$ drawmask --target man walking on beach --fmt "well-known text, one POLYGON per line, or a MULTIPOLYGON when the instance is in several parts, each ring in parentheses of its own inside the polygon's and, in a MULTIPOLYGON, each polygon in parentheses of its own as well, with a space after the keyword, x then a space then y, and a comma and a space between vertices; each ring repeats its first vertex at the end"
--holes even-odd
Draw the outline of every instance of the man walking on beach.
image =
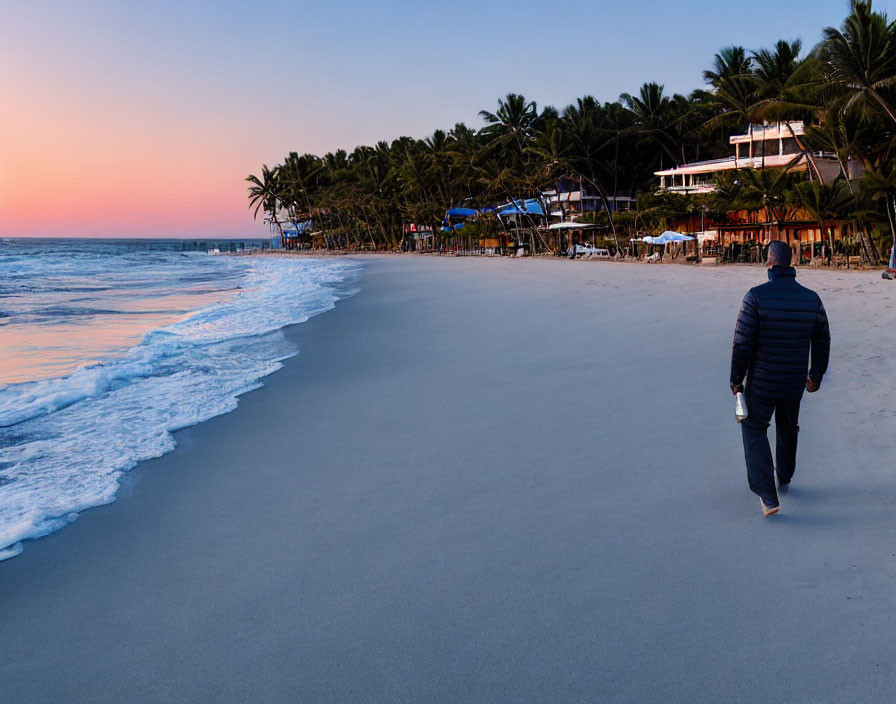
POLYGON ((734 394, 745 389, 748 417, 741 423, 749 485, 759 497, 763 515, 768 516, 780 511, 775 475, 781 492, 786 492, 794 472, 797 447, 799 409, 803 390, 813 393, 819 389, 828 364, 830 344, 830 334, 827 316, 819 295, 797 283, 795 269, 791 267, 791 248, 783 241, 772 241, 768 253, 768 283, 753 287, 745 296, 736 323, 732 354, 730 385, 734 394), (773 463, 767 432, 773 413, 776 426, 776 456, 773 463))

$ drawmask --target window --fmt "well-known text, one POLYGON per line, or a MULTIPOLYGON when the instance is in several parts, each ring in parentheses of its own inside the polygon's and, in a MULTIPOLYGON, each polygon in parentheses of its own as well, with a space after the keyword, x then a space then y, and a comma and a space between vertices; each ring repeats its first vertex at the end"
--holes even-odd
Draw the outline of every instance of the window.
POLYGON ((778 139, 772 140, 761 140, 754 142, 753 153, 754 158, 759 158, 763 156, 768 156, 777 155, 779 150, 778 139))
POLYGON ((783 139, 783 154, 787 155, 790 154, 796 154, 801 151, 796 141, 793 137, 788 137, 783 139))

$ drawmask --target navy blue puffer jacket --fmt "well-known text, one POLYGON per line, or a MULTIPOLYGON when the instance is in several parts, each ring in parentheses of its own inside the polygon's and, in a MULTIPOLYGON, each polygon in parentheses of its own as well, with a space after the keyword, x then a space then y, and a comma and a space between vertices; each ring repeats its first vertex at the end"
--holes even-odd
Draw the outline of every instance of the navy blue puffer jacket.
POLYGON ((830 334, 827 316, 819 295, 795 282, 796 271, 791 267, 775 266, 769 269, 769 282, 753 288, 746 294, 736 322, 733 346, 730 383, 733 388, 746 382, 749 394, 766 399, 800 399, 805 388, 807 376, 820 385, 828 364, 830 347, 830 334), (809 366, 811 348, 811 369, 809 366))

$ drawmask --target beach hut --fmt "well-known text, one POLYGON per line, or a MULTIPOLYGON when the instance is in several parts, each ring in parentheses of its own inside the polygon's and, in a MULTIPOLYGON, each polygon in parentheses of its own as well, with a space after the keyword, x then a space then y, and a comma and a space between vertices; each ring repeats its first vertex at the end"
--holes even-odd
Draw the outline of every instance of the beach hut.
POLYGON ((551 223, 547 228, 549 232, 557 238, 557 251, 563 250, 562 242, 567 248, 572 248, 574 244, 574 232, 592 228, 595 226, 586 223, 568 222, 559 222, 557 223, 551 223), (564 238, 567 241, 563 242, 564 238))
POLYGON ((549 247, 538 230, 546 216, 546 210, 537 199, 532 199, 513 200, 496 208, 496 213, 499 219, 505 227, 509 225, 512 229, 517 230, 517 237, 522 246, 524 237, 518 231, 528 229, 531 251, 535 251, 535 242, 534 235, 537 234, 543 245, 549 247))

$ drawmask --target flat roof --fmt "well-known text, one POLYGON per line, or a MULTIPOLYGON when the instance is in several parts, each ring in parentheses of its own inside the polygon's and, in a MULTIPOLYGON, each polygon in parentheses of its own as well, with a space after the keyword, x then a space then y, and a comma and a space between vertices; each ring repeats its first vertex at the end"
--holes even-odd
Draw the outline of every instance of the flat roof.
POLYGON ((789 123, 778 123, 774 125, 754 126, 746 134, 734 135, 729 137, 729 144, 746 143, 753 141, 760 141, 792 137, 795 135, 800 136, 805 134, 804 122, 800 121, 794 121, 789 123))
MULTIPOLYGON (((710 173, 741 168, 752 168, 756 169, 782 167, 792 163, 798 155, 791 154, 785 155, 775 154, 763 157, 743 158, 738 159, 733 156, 727 158, 693 163, 654 172, 656 176, 662 176, 690 175, 710 173)), ((805 156, 799 156, 793 167, 802 166, 805 162, 805 156)))

